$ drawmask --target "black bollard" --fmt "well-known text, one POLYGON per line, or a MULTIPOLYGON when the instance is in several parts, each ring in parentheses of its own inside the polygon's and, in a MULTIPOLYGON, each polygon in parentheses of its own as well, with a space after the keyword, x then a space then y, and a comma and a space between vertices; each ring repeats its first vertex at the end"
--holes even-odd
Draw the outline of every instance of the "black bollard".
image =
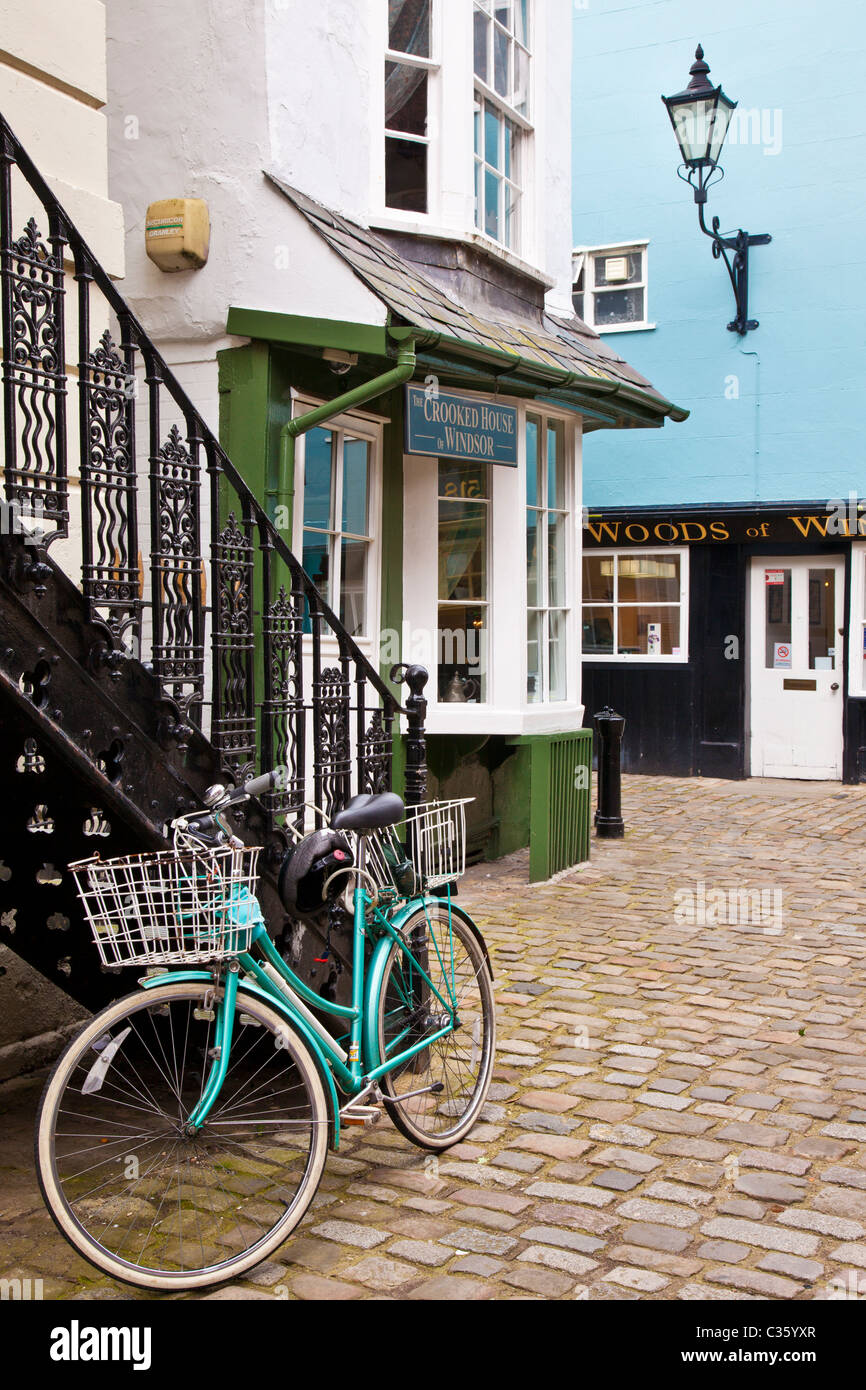
POLYGON ((625 724, 624 718, 607 705, 594 719, 599 738, 598 761, 598 804, 595 816, 596 833, 599 838, 624 838, 624 823, 621 813, 621 745, 625 724))

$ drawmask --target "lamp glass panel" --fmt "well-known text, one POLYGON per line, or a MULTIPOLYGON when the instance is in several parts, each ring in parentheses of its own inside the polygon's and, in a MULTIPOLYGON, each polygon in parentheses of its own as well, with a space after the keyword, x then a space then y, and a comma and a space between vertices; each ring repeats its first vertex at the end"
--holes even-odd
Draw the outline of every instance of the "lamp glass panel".
POLYGON ((729 127, 735 104, 728 103, 727 99, 721 96, 715 109, 710 136, 708 154, 713 163, 717 163, 729 127))

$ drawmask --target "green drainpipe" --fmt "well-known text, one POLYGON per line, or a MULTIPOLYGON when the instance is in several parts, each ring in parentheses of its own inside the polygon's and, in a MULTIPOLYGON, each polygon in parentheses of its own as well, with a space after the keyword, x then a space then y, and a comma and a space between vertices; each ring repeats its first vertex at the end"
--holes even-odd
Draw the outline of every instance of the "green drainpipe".
POLYGON ((281 429, 278 483, 275 501, 277 506, 285 506, 289 517, 293 515, 295 463, 295 439, 322 423, 365 403, 410 380, 416 368, 416 339, 436 337, 420 331, 408 333, 398 350, 397 365, 392 369, 297 418, 290 419, 281 429))

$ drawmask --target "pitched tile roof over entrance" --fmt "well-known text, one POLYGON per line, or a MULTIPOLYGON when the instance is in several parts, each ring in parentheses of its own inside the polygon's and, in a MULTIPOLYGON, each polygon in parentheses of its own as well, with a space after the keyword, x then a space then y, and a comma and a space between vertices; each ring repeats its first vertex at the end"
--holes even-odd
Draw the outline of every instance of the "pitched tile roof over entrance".
POLYGON ((409 326, 441 335, 454 344, 513 359, 515 369, 551 371, 551 380, 561 380, 562 373, 573 374, 585 386, 594 380, 603 391, 605 382, 627 393, 660 423, 665 416, 677 421, 687 418, 688 412, 667 401, 651 384, 576 317, 564 318, 544 312, 519 316, 503 313, 488 318, 463 307, 376 234, 325 208, 272 175, 267 176, 354 272, 387 306, 393 318, 409 326))

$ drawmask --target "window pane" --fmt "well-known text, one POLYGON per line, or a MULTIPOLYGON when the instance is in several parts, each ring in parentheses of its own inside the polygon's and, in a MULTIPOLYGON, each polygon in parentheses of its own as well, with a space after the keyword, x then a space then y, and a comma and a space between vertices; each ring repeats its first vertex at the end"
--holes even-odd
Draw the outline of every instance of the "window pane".
POLYGON ((514 32, 519 41, 528 47, 528 0, 514 0, 514 32))
POLYGON ((565 498, 564 435, 564 428, 561 421, 547 426, 547 505, 552 508, 565 509, 565 498))
POLYGON ((583 577, 582 581, 584 602, 612 602, 614 594, 614 558, 610 556, 597 556, 584 554, 582 564, 583 577))
POLYGON ((439 465, 439 495, 446 498, 461 498, 470 499, 485 498, 489 496, 487 465, 466 461, 440 460, 439 465))
POLYGON ((329 605, 331 604, 330 583, 330 537, 312 532, 305 532, 303 547, 303 566, 312 579, 317 590, 329 605))
POLYGON ((329 529, 331 525, 332 464, 333 438, 331 431, 320 428, 314 428, 308 432, 305 438, 304 467, 304 499, 303 522, 305 526, 329 529))
POLYGON ((584 295, 581 293, 574 293, 572 296, 572 301, 575 314, 582 320, 584 319, 584 295))
POLYGON ((651 556, 621 556, 619 560, 619 602, 680 602, 680 556, 659 554, 651 556))
POLYGON ((510 43, 507 35, 498 28, 494 27, 494 88, 497 93, 505 97, 509 97, 508 63, 510 43))
POLYGON ((430 57, 430 0, 389 0, 389 46, 391 50, 409 53, 419 57, 430 57))
POLYGON ((620 607, 618 611, 618 649, 619 653, 650 655, 673 655, 673 648, 680 648, 680 606, 664 607, 641 606, 637 607, 620 607))
POLYGON ((475 162, 475 224, 479 229, 483 226, 482 207, 482 188, 483 166, 477 159, 475 162))
POLYGON ((368 532, 369 441, 345 437, 343 449, 343 479, 342 530, 351 534, 364 536, 368 532))
POLYGON ((484 599, 486 593, 487 508, 484 504, 439 499, 439 598, 446 600, 461 600, 484 599))
POLYGON ((562 606, 566 603, 565 584, 565 554, 566 536, 565 517, 548 513, 548 604, 555 606, 562 606))
POLYGON ((474 71, 476 75, 489 85, 488 47, 490 26, 490 19, 477 8, 474 13, 474 71))
POLYGON ((517 129, 510 121, 504 121, 504 171, 507 178, 515 180, 517 176, 516 162, 517 158, 517 129))
POLYGON ((529 61, 528 54, 521 48, 514 46, 514 86, 512 103, 516 110, 524 115, 528 115, 529 93, 529 61))
POLYGON ((450 606, 440 606, 438 617, 438 699, 447 703, 479 703, 487 700, 487 617, 485 608, 477 606, 450 606))
POLYGON ((496 0, 494 8, 494 14, 497 21, 507 29, 511 30, 511 0, 496 0))
POLYGON ((505 226, 503 240, 505 246, 513 250, 518 250, 519 213, 520 195, 513 185, 506 183, 504 187, 506 204, 505 211, 505 226))
POLYGON ((538 607, 541 601, 539 597, 538 544, 539 513, 530 509, 527 513, 526 539, 527 559, 527 607, 538 607))
POLYGON ((366 615, 367 565, 368 541, 348 540, 344 538, 342 542, 339 618, 351 636, 362 635, 365 629, 366 615))
POLYGON ((500 149, 500 130, 501 122, 494 109, 485 105, 484 112, 485 134, 485 159, 490 166, 499 170, 501 166, 500 149))
POLYGON ((788 648, 787 659, 783 654, 782 658, 790 661, 792 632, 791 617, 791 569, 775 569, 765 571, 765 617, 766 621, 765 636, 765 667, 772 670, 776 664, 776 646, 781 643, 788 648))
POLYGON ((553 611, 549 615, 549 674, 548 697, 549 701, 561 701, 566 699, 567 689, 566 666, 566 614, 553 611))
POLYGON ((613 652, 613 608, 591 608, 585 607, 583 611, 583 654, 604 654, 613 652))
POLYGON ((543 615, 529 612, 527 634, 527 703, 539 703, 543 700, 542 661, 543 643, 542 639, 543 625, 543 615))
POLYGON ((394 62, 385 61, 385 122, 386 128, 422 136, 427 134, 427 74, 424 70, 394 62))
POLYGON ((404 141, 389 136, 386 140, 386 205, 394 208, 425 213, 427 209, 427 144, 404 141))
POLYGON ((631 322, 642 322, 644 318, 644 289, 637 289, 614 291, 606 291, 595 295, 595 322, 597 326, 608 325, 631 322))
POLYGON ((642 253, 625 253, 609 252, 594 257, 594 282, 597 287, 632 283, 641 279, 642 253))
POLYGON ((810 569, 808 578, 809 620, 809 669, 836 669, 835 598, 835 571, 831 569, 810 569))
POLYGON ((475 104, 474 111, 474 152, 477 157, 483 158, 482 139, 482 108, 479 102, 475 104))
POLYGON ((484 189, 485 207, 484 229, 486 233, 496 240, 500 240, 500 221, 499 210, 500 180, 498 176, 489 170, 485 169, 484 189))
POLYGON ((526 442, 527 504, 531 506, 538 505, 538 456, 539 422, 535 417, 527 415, 526 424, 526 442))

